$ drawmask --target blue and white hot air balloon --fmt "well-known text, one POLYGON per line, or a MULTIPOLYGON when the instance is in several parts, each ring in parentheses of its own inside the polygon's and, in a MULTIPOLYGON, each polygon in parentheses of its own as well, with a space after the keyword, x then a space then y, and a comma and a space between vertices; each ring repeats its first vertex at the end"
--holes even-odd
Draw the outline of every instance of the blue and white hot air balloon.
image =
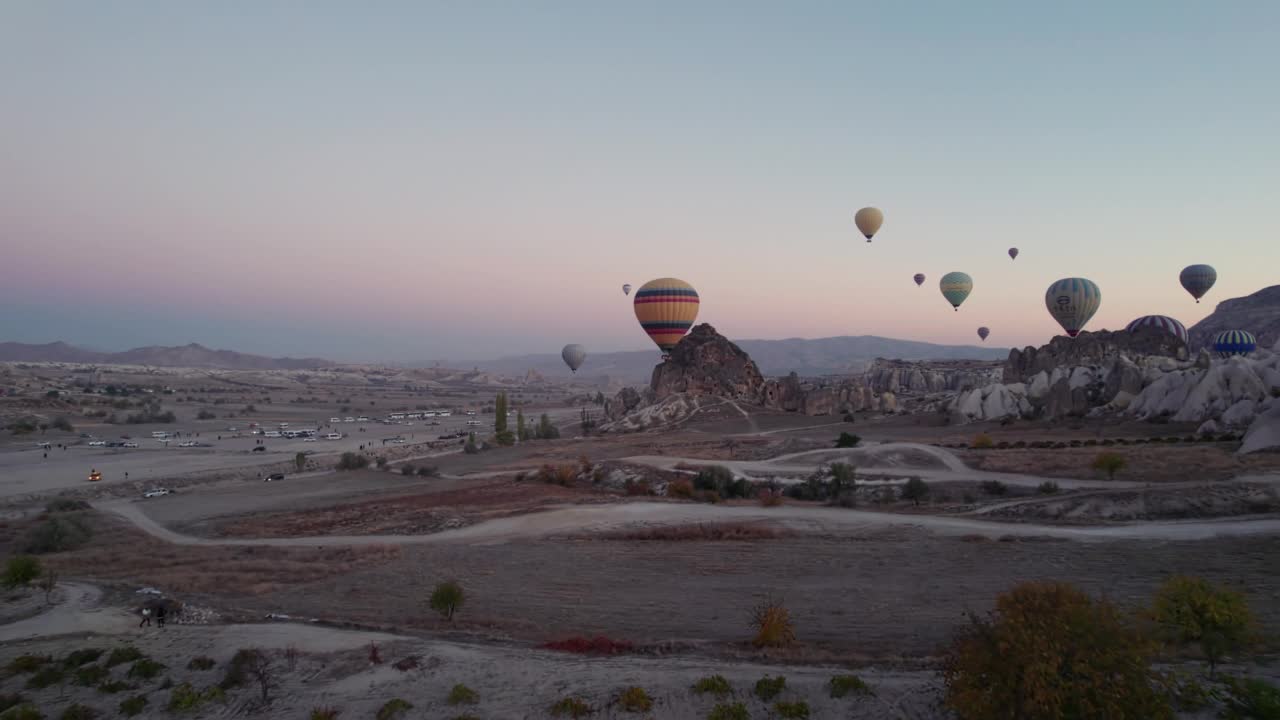
POLYGON ((1247 355, 1255 350, 1257 345, 1256 338, 1250 332, 1239 330, 1224 331, 1215 336, 1212 349, 1223 358, 1247 355))

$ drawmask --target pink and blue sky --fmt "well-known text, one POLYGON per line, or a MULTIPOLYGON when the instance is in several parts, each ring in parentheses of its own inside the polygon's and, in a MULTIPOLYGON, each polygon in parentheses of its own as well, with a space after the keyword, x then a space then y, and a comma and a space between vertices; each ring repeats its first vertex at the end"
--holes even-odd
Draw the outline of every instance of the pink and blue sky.
POLYGON ((1058 277, 1085 276, 1099 283, 1105 299, 1090 328, 1117 328, 1138 315, 1162 312, 1191 325, 1220 302, 1280 281, 1280 80, 1280 3, 1270 2, 574 2, 17 2, 0 6, 0 340, 73 342, 108 349, 194 342, 252 352, 399 361, 556 351, 568 341, 596 350, 649 349, 619 286, 678 276, 701 291, 701 320, 738 339, 869 334, 974 345, 979 324, 992 327, 991 345, 1041 344, 1060 331, 1041 305, 1045 288, 1058 277), (1219 283, 1199 306, 1178 286, 1178 271, 1192 262, 1215 265, 1219 283), (937 278, 953 269, 972 274, 977 288, 958 314, 938 294, 937 278), (852 213, 865 204, 884 208, 886 225, 869 246, 855 232, 852 213))

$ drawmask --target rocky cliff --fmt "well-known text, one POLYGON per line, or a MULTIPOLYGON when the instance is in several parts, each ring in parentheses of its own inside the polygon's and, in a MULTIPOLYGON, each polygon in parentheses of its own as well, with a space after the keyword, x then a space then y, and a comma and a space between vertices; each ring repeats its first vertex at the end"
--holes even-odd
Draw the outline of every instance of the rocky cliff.
POLYGON ((706 398, 722 398, 754 407, 814 415, 823 415, 865 410, 893 411, 897 409, 896 397, 891 391, 876 392, 861 378, 815 382, 803 380, 794 373, 784 378, 765 378, 747 353, 720 334, 708 323, 695 327, 673 350, 668 359, 654 368, 649 386, 643 392, 630 388, 624 389, 606 402, 605 417, 616 424, 616 430, 653 426, 647 420, 660 418, 665 424, 684 411, 692 412, 706 405, 700 401, 706 398), (625 418, 645 417, 646 422, 619 422, 625 418))
POLYGON ((880 358, 862 375, 866 383, 874 392, 891 392, 898 395, 955 392, 983 386, 1001 380, 1003 366, 998 362, 955 360, 951 361, 915 361, 893 360, 880 358))
POLYGON ((1259 347, 1271 347, 1280 341, 1280 285, 1265 288, 1249 296, 1226 300, 1218 304, 1213 313, 1189 329, 1190 344, 1193 349, 1211 345, 1215 335, 1226 330, 1244 330, 1252 333, 1257 337, 1259 347))

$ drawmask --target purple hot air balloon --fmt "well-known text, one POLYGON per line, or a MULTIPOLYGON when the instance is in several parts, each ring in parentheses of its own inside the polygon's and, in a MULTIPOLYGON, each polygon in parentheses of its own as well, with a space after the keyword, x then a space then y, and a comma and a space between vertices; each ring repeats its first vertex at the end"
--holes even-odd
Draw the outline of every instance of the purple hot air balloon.
POLYGON ((1011 259, 1016 259, 1019 253, 1019 249, 1015 247, 1011 247, 1008 251, 1008 255, 1009 255, 1011 259))
POLYGON ((989 327, 982 326, 977 329, 977 333, 981 340, 985 342, 990 333, 989 327))
POLYGON ((915 282, 918 286, 922 285, 926 281, 926 276, 922 273, 916 273, 913 278, 915 282))

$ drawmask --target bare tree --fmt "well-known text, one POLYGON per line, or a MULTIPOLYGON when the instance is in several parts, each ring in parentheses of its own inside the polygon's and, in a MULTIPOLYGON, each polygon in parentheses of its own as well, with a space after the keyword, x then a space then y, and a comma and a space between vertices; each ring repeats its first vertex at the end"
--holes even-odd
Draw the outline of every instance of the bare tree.
POLYGON ((278 687, 278 682, 269 657, 263 651, 254 649, 247 659, 245 668, 249 674, 258 684, 261 691, 263 704, 270 703, 270 692, 278 687))
POLYGON ((44 592, 45 602, 46 605, 50 604, 51 593, 56 589, 58 578, 57 573, 51 569, 47 569, 39 579, 36 584, 39 589, 44 592))

